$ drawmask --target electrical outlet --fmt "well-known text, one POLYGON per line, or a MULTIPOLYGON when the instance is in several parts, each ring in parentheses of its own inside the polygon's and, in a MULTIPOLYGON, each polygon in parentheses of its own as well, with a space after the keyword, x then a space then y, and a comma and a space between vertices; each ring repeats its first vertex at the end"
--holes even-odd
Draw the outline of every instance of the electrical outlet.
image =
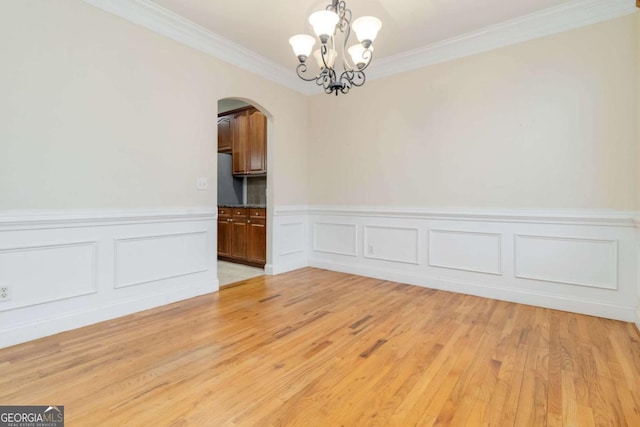
POLYGON ((6 301, 10 300, 10 288, 7 286, 3 286, 1 287, 0 288, 0 301, 6 301))
POLYGON ((374 246, 372 245, 368 245, 368 253, 369 255, 373 255, 374 253, 374 246))

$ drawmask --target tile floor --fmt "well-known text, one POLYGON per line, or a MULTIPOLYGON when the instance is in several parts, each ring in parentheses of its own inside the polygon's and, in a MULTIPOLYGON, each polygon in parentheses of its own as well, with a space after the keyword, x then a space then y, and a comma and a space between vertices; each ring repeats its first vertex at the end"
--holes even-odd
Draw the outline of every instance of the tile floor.
POLYGON ((218 260, 217 263, 219 283, 221 287, 227 285, 254 277, 264 275, 264 269, 252 267, 241 264, 232 263, 218 260))

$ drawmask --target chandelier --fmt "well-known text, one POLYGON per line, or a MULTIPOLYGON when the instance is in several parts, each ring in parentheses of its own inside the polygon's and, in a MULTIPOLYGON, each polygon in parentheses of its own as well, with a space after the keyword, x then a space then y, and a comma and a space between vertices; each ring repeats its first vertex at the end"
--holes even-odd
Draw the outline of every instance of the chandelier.
POLYGON ((314 37, 304 34, 295 35, 288 40, 299 61, 296 70, 297 75, 304 81, 314 81, 319 86, 323 87, 325 93, 346 94, 353 87, 362 86, 366 80, 364 71, 370 64, 373 52, 373 43, 382 24, 380 20, 371 16, 360 17, 351 23, 352 13, 346 6, 345 1, 332 0, 325 10, 315 12, 309 17, 309 21, 321 45, 312 53, 320 71, 315 77, 312 72, 308 70, 307 61, 316 42, 314 37), (346 49, 352 28, 359 42, 346 49), (338 58, 342 65, 342 71, 339 75, 334 66, 338 58), (339 53, 340 44, 337 40, 338 36, 344 40, 339 53), (350 55, 351 62, 347 59, 346 52, 350 55))

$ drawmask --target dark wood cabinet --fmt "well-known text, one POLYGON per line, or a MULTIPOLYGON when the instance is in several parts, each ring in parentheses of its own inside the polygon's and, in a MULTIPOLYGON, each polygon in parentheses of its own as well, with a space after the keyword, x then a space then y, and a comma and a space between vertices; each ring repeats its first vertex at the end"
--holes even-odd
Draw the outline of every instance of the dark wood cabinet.
POLYGON ((265 116, 255 108, 251 107, 232 111, 218 118, 218 152, 231 152, 233 157, 232 162, 232 174, 237 175, 258 175, 266 173, 266 139, 267 121, 265 116))
POLYGON ((233 115, 233 135, 232 156, 233 174, 238 175, 247 174, 247 163, 249 144, 249 117, 246 111, 244 111, 233 115))
POLYGON ((247 240, 248 236, 247 231, 247 224, 246 209, 233 209, 232 224, 232 233, 231 256, 235 258, 243 259, 247 259, 247 240))
POLYGON ((266 263, 266 209, 231 208, 218 208, 218 258, 225 260, 261 267, 266 263))
POLYGON ((266 224, 265 209, 250 209, 250 212, 248 222, 248 236, 247 259, 251 262, 262 264, 266 263, 266 224))
POLYGON ((224 116, 218 118, 218 122, 217 126, 218 132, 218 152, 225 153, 231 153, 232 151, 233 136, 232 123, 233 123, 232 116, 224 116))
POLYGON ((259 174, 266 173, 266 118, 262 113, 257 110, 248 111, 249 119, 249 132, 247 156, 247 169, 250 174, 259 174))
POLYGON ((232 223, 230 220, 230 213, 228 209, 219 209, 218 212, 218 255, 225 256, 231 256, 232 229, 231 227, 232 223))

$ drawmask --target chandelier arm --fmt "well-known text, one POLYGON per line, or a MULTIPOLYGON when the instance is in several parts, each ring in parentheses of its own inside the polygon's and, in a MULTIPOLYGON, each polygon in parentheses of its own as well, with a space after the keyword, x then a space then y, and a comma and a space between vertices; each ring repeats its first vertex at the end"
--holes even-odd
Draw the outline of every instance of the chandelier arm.
POLYGON ((365 49, 362 55, 363 59, 365 59, 365 65, 357 71, 364 71, 371 63, 373 55, 373 50, 369 48, 365 49))
POLYGON ((321 49, 320 48, 321 55, 320 55, 324 66, 323 70, 329 70, 330 68, 327 63, 328 49, 326 45, 327 44, 322 44, 321 49))
POLYGON ((329 74, 327 73, 321 73, 316 80, 316 84, 323 87, 325 90, 330 86, 331 78, 329 74))
POLYGON ((353 85, 354 86, 358 87, 364 85, 366 81, 366 75, 361 71, 355 71, 354 73, 354 77, 351 81, 353 85))
POLYGON ((342 56, 343 66, 345 70, 354 68, 349 63, 347 59, 347 46, 351 33, 351 21, 352 17, 350 9, 345 9, 345 15, 346 29, 341 31, 344 33, 344 40, 342 52, 342 56))
POLYGON ((312 82, 310 81, 315 81, 320 76, 309 77, 305 77, 304 72, 305 74, 308 70, 308 69, 305 63, 300 63, 296 68, 296 73, 298 77, 305 81, 312 82))

